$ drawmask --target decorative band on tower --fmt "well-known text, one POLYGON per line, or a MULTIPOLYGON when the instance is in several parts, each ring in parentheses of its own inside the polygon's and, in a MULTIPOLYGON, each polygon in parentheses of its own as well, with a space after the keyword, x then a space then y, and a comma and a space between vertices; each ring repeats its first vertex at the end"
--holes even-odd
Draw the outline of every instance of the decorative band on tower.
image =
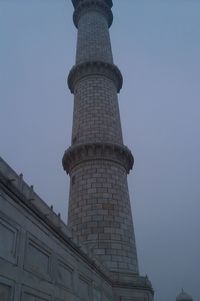
POLYGON ((134 159, 130 150, 126 146, 122 146, 109 143, 89 143, 87 144, 83 144, 69 147, 66 151, 63 157, 63 161, 62 161, 64 169, 69 174, 73 168, 79 164, 83 163, 87 161, 102 160, 108 160, 115 163, 119 164, 125 169, 128 174, 132 168, 134 163, 134 159))
POLYGON ((68 79, 68 85, 71 92, 72 93, 74 93, 74 89, 77 82, 82 79, 88 76, 99 75, 105 76, 106 77, 114 82, 118 93, 122 87, 123 82, 123 78, 121 73, 117 66, 113 64, 106 63, 104 62, 98 61, 90 62, 92 61, 88 62, 87 62, 76 65, 72 68, 69 74, 68 79))

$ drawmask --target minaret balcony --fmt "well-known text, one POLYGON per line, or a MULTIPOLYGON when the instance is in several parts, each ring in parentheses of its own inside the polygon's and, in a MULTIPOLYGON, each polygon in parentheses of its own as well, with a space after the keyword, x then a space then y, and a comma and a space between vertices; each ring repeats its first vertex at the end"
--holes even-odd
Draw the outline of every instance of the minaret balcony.
POLYGON ((72 169, 79 164, 83 163, 87 161, 102 160, 106 160, 114 162, 120 165, 125 168, 127 173, 132 169, 134 163, 134 159, 132 154, 130 150, 125 146, 118 145, 109 143, 90 143, 86 144, 83 144, 72 146, 67 149, 64 154, 62 164, 63 162, 63 167, 66 172, 70 174, 72 169))

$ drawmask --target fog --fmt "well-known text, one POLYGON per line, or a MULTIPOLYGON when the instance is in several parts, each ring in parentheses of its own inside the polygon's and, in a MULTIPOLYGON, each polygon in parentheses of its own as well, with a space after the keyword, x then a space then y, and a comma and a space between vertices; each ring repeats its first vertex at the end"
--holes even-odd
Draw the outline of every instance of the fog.
MULTIPOLYGON (((173 301, 182 288, 192 295, 195 301, 200 301, 200 279, 199 275, 200 259, 200 157, 200 55, 200 0, 114 0, 114 21, 110 31, 115 64, 120 68, 124 78, 124 84, 119 96, 119 101, 124 142, 133 152, 135 159, 134 169, 128 177, 139 261, 141 275, 148 274, 154 288, 156 301, 173 301)), ((72 21, 73 8, 70 0, 0 0, 0 139, 0 155, 16 172, 24 174, 24 178, 49 205, 53 204, 55 212, 60 212, 63 220, 67 221, 69 179, 63 170, 61 162, 64 151, 70 144, 72 123, 73 97, 67 87, 67 75, 75 60, 76 30, 72 21)))

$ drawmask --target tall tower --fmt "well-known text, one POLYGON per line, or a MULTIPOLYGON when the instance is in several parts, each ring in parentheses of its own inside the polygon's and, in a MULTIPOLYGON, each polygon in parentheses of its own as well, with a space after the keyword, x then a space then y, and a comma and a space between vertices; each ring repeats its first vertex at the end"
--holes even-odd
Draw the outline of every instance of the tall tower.
POLYGON ((63 167, 70 176, 70 189, 68 219, 68 224, 75 232, 82 244, 89 246, 102 263, 110 270, 111 279, 116 283, 133 283, 142 290, 149 296, 147 300, 152 300, 152 288, 147 279, 139 276, 137 254, 127 181, 127 175, 132 168, 134 160, 131 152, 123 143, 117 95, 122 87, 122 76, 117 66, 113 64, 113 60, 109 32, 113 17, 111 9, 112 5, 112 0, 72 0, 74 8, 73 21, 78 30, 76 57, 76 64, 71 70, 68 77, 68 85, 70 90, 74 95, 74 105, 72 139, 72 145, 66 151, 63 158, 63 167))

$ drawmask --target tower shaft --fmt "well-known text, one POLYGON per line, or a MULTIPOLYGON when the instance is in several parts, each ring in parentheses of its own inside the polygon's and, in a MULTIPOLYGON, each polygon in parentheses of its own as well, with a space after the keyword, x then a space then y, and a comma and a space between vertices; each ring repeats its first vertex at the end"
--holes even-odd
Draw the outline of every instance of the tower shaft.
POLYGON ((102 263, 108 268, 114 281, 132 282, 134 277, 139 277, 135 239, 127 181, 127 175, 133 165, 133 157, 129 149, 123 145, 123 141, 117 95, 122 86, 122 76, 118 68, 114 66, 109 33, 109 27, 112 23, 111 0, 73 0, 73 4, 75 9, 73 19, 78 31, 76 62, 69 74, 68 81, 69 88, 74 95, 74 105, 72 139, 72 144, 65 153, 63 159, 63 167, 70 176, 70 189, 68 219, 68 224, 75 232, 82 244, 89 246, 102 263))

